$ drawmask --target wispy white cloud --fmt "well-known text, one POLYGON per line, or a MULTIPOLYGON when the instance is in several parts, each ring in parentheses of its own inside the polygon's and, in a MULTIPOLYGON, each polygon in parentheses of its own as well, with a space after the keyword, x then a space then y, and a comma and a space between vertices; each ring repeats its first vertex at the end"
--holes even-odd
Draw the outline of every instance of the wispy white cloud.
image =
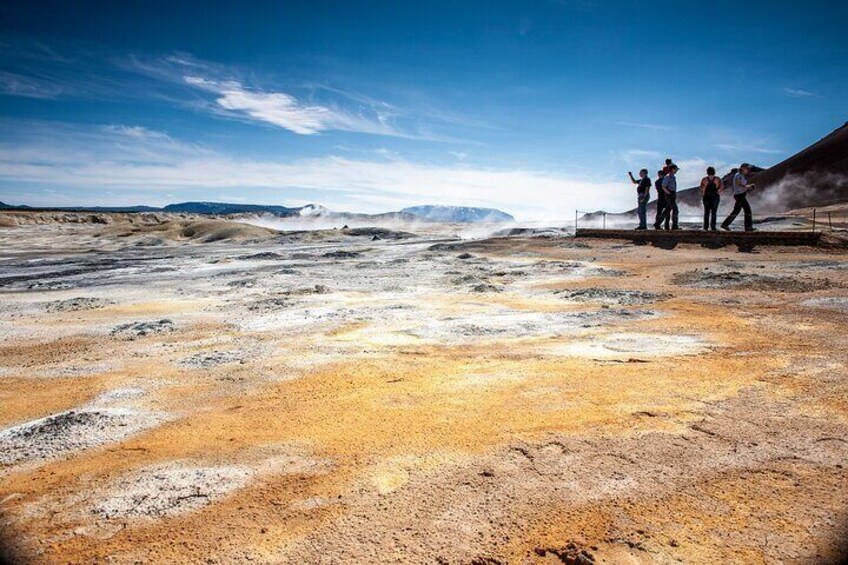
POLYGON ((713 146, 724 150, 743 154, 746 153, 774 154, 782 154, 784 151, 780 149, 767 147, 757 144, 720 143, 713 146))
POLYGON ((171 83, 211 95, 200 99, 195 95, 185 103, 198 110, 221 116, 275 126, 300 135, 312 135, 334 131, 343 131, 411 139, 447 142, 456 142, 461 140, 430 131, 428 124, 455 125, 455 121, 444 117, 421 114, 369 96, 319 83, 300 84, 297 88, 269 88, 267 79, 263 86, 258 86, 256 77, 239 69, 197 59, 186 53, 179 53, 158 59, 145 59, 137 56, 125 59, 121 63, 125 69, 150 77, 161 83, 171 83))
POLYGON ((627 127, 634 127, 638 128, 654 130, 663 131, 669 131, 674 129, 673 127, 661 124, 645 123, 624 121, 620 121, 615 123, 617 125, 627 127))
POLYGON ((248 89, 235 80, 217 81, 195 76, 183 77, 186 83, 219 96, 216 101, 221 108, 301 134, 308 135, 331 129, 355 129, 355 121, 340 113, 323 106, 303 104, 290 95, 282 92, 266 92, 248 89))
POLYGON ((112 125, 107 125, 102 127, 104 132, 113 133, 119 136, 123 136, 139 140, 171 140, 172 138, 163 132, 156 131, 140 126, 112 125))
POLYGON ((195 75, 187 75, 182 78, 186 84, 216 96, 214 112, 248 119, 282 128, 301 135, 311 135, 331 131, 344 131, 413 139, 450 142, 458 140, 424 131, 421 127, 416 131, 406 131, 396 126, 396 120, 402 112, 390 104, 378 102, 362 97, 362 101, 369 100, 368 105, 360 101, 357 113, 337 106, 303 102, 293 95, 282 91, 268 91, 257 88, 251 88, 236 80, 218 80, 195 75))
POLYGON ((660 162, 664 159, 663 155, 655 151, 636 149, 629 149, 619 152, 619 157, 623 162, 629 166, 644 166, 646 161, 653 162, 660 162))
POLYGON ((63 90, 60 86, 49 81, 34 77, 31 77, 5 71, 0 71, 0 93, 7 95, 41 99, 53 99, 59 96, 63 90))
POLYGON ((795 88, 784 87, 782 90, 785 95, 790 97, 797 98, 825 98, 822 95, 808 90, 795 88))
MULTIPOLYGON (((219 116, 278 127, 300 135, 310 135, 339 131, 439 142, 469 142, 446 132, 450 130, 487 127, 473 119, 413 104, 399 105, 323 82, 293 82, 270 73, 258 73, 254 70, 202 60, 184 52, 176 52, 163 57, 117 53, 104 47, 64 44, 63 55, 43 44, 17 40, 0 44, 0 56, 14 63, 0 71, 0 94, 42 99, 65 98, 115 100, 128 99, 150 99, 219 116)), ((406 92, 404 96, 414 98, 414 94, 406 92)))

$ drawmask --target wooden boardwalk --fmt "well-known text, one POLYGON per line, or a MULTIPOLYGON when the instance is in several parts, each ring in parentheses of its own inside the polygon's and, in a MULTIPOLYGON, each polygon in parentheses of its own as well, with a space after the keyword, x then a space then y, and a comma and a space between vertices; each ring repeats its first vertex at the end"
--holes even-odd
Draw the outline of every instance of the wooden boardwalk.
POLYGON ((680 243, 700 244, 706 247, 722 247, 735 244, 741 248, 751 248, 759 245, 800 246, 817 246, 822 232, 804 231, 756 231, 752 232, 736 231, 707 231, 691 229, 671 230, 652 230, 591 229, 579 228, 576 231, 576 238, 592 238, 628 240, 640 245, 649 244, 659 247, 672 248, 680 243))

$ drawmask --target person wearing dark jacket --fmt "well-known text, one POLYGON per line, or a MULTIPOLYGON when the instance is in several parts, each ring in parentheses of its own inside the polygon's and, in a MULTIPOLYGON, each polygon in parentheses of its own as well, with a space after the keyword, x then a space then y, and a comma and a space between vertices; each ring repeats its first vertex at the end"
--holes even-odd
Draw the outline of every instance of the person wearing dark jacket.
POLYGON ((671 218, 671 229, 676 230, 680 229, 678 224, 679 212, 677 201, 677 188, 676 173, 679 169, 673 162, 669 167, 669 171, 662 180, 661 188, 665 193, 666 204, 661 219, 667 222, 671 218))
POLYGON ((700 189, 704 210, 704 215, 703 230, 709 230, 716 231, 716 221, 717 213, 720 201, 720 195, 724 189, 723 183, 720 177, 716 176, 714 167, 709 166, 706 171, 707 175, 702 180, 700 184, 700 189))
MULTIPOLYGON (((661 229, 661 224, 666 203, 665 193, 662 188, 662 181, 665 175, 664 169, 657 172, 658 176, 654 184, 657 192, 656 215, 654 224, 654 228, 658 230, 661 229)), ((665 229, 669 229, 669 218, 665 218, 665 229)))
POLYGON ((648 175, 648 170, 643 168, 639 173, 639 181, 632 174, 632 172, 628 172, 631 182, 637 185, 637 208, 639 221, 639 225, 636 230, 647 230, 647 204, 650 197, 651 180, 648 175))
POLYGON ((754 183, 748 183, 747 176, 750 170, 750 165, 746 163, 741 164, 738 172, 733 175, 732 182, 732 187, 735 204, 733 210, 720 226, 727 231, 731 231, 730 226, 738 215, 740 211, 744 210, 744 221, 745 231, 756 231, 753 227, 752 212, 750 205, 747 200, 747 193, 755 188, 754 183))

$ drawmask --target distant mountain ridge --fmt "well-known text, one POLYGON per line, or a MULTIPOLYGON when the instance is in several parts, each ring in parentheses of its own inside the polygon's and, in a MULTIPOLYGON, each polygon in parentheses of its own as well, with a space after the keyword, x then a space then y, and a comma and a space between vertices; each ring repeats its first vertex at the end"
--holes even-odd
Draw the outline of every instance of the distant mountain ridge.
POLYGON ((321 205, 311 204, 299 207, 289 207, 277 205, 270 205, 196 201, 170 204, 160 208, 145 206, 113 207, 48 207, 14 206, 0 202, 1 210, 78 212, 107 213, 109 212, 120 213, 156 212, 229 216, 250 214, 283 217, 301 217, 305 219, 314 218, 359 221, 377 220, 420 221, 453 223, 502 222, 515 221, 511 215, 496 209, 484 208, 429 205, 411 207, 399 211, 371 214, 333 211, 321 205))
POLYGON ((510 222, 515 221, 514 217, 497 209, 459 206, 422 205, 404 208, 400 212, 411 214, 422 219, 435 222, 458 223, 497 222, 510 222))
POLYGON ((160 211, 172 213, 184 213, 218 215, 226 215, 250 213, 266 213, 284 217, 297 215, 302 208, 296 207, 288 207, 276 205, 239 204, 215 202, 183 202, 185 203, 170 204, 160 209, 160 211))
POLYGON ((77 207, 73 206, 67 207, 45 207, 22 205, 10 205, 0 201, 0 210, 40 211, 88 212, 95 213, 128 213, 151 212, 161 212, 162 208, 141 205, 133 206, 117 206, 113 207, 105 206, 77 207))

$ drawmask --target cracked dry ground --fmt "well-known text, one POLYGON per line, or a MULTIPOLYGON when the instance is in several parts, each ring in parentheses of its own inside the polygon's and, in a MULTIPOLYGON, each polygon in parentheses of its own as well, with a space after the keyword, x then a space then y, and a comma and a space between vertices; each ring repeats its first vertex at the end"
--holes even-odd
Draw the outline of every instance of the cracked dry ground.
POLYGON ((19 275, 3 289, 0 394, 4 452, 0 496, 3 538, 10 556, 24 563, 572 563, 837 563, 848 531, 848 385, 845 377, 848 346, 848 256, 831 250, 767 248, 753 255, 681 245, 672 251, 602 242, 584 246, 572 240, 511 238, 442 245, 336 241, 336 247, 356 254, 325 253, 328 247, 194 245, 147 251, 96 250, 94 257, 119 257, 106 271, 75 266, 71 282, 48 289, 20 278, 21 255, 6 257, 6 274, 19 275))

